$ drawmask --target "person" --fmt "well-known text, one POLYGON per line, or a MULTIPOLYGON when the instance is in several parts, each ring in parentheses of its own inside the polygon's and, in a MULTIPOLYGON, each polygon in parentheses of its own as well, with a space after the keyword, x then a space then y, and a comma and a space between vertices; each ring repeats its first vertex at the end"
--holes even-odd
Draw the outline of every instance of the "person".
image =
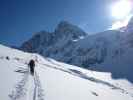
POLYGON ((28 67, 29 65, 31 75, 35 76, 34 75, 35 62, 32 58, 29 62, 28 67))

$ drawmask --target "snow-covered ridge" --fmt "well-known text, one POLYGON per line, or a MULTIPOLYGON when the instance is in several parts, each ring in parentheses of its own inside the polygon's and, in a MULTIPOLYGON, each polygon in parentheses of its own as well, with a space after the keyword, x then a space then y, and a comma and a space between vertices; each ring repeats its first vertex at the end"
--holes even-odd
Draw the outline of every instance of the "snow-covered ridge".
POLYGON ((27 53, 10 48, 0 45, 0 67, 1 65, 0 76, 1 81, 0 90, 0 99, 3 100, 89 100, 87 99, 96 100, 108 100, 121 100, 133 100, 133 84, 124 79, 120 80, 115 80, 111 78, 111 74, 109 73, 105 73, 87 70, 74 66, 55 61, 55 60, 48 58, 44 58, 36 54, 28 53, 27 53), (27 63, 28 63, 30 59, 35 59, 36 63, 35 71, 35 75, 34 77, 29 74, 27 63), (19 73, 15 71, 19 70, 23 71, 23 73, 19 73))

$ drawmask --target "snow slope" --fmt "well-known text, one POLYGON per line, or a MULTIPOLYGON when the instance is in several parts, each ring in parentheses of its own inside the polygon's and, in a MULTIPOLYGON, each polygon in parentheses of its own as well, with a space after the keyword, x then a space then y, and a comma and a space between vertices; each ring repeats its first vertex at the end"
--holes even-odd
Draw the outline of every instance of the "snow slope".
POLYGON ((105 73, 87 70, 74 66, 58 62, 49 58, 44 58, 36 54, 32 54, 23 52, 0 45, 0 64, 1 68, 0 73, 0 99, 3 100, 89 100, 87 99, 94 100, 133 100, 133 84, 123 79, 119 80, 115 80, 111 78, 111 74, 109 73, 105 73), (27 64, 30 59, 35 59, 36 62, 35 75, 34 77, 30 75, 28 69, 27 64), (20 69, 21 71, 23 73, 20 73, 20 69))

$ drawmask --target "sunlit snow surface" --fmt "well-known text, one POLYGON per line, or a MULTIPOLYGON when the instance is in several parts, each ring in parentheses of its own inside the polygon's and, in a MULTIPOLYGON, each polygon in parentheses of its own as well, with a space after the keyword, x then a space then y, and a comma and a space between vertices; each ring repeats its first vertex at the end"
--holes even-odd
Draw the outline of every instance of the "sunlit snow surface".
POLYGON ((105 73, 92 71, 83 69, 78 67, 57 62, 54 60, 47 58, 43 58, 40 56, 36 54, 32 54, 26 53, 16 50, 0 45, 0 64, 1 68, 0 73, 0 100, 133 100, 133 84, 123 79, 119 80, 115 80, 111 78, 111 73, 105 73), (27 64, 31 58, 36 60, 35 76, 34 77, 29 74, 27 64), (24 71, 24 73, 14 72, 20 69, 24 71), (9 59, 6 59, 8 55, 9 59))

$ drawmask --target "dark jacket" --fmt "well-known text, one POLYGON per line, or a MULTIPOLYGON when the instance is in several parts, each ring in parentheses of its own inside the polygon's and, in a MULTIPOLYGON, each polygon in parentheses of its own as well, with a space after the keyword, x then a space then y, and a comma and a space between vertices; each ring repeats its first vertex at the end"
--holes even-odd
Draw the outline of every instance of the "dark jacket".
POLYGON ((30 68, 30 72, 33 76, 34 74, 35 62, 34 60, 30 60, 29 64, 28 65, 30 68))

